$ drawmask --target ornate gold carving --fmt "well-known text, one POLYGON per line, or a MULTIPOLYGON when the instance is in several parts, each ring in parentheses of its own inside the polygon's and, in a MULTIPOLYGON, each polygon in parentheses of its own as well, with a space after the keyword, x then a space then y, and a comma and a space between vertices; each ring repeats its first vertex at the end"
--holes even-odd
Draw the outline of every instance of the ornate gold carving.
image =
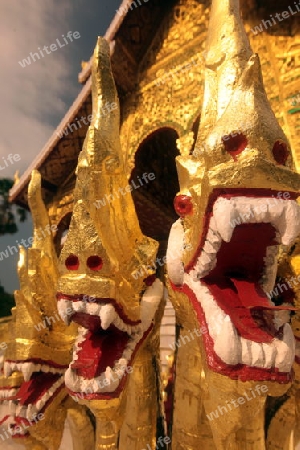
MULTIPOLYGON (((120 432, 119 449, 124 450, 130 447, 137 450, 155 441, 157 406, 157 384, 152 362, 158 358, 158 343, 157 334, 163 307, 162 296, 162 285, 157 279, 151 287, 147 287, 139 272, 141 268, 151 266, 154 262, 158 245, 155 241, 143 235, 140 229, 130 192, 120 195, 119 188, 127 185, 127 178, 124 169, 124 158, 119 137, 119 108, 114 109, 107 117, 101 113, 103 105, 108 102, 118 104, 117 94, 111 71, 108 44, 104 39, 99 38, 94 54, 92 71, 93 119, 87 134, 77 167, 77 179, 74 194, 74 208, 68 235, 60 257, 60 277, 58 282, 59 302, 81 301, 83 295, 97 301, 92 307, 103 308, 103 302, 111 308, 106 319, 120 310, 124 321, 129 324, 126 340, 129 336, 134 344, 135 333, 140 333, 141 348, 137 349, 138 353, 127 360, 123 358, 123 364, 132 364, 133 373, 126 380, 125 386, 120 385, 120 389, 99 387, 99 375, 95 369, 94 376, 86 376, 81 369, 78 353, 67 371, 66 381, 72 396, 78 396, 80 403, 88 406, 95 415, 97 424, 96 435, 96 450, 117 448, 118 437, 120 432), (95 270, 89 264, 90 258, 96 258, 102 262, 95 270), (70 257, 76 258, 77 262, 76 268, 69 267, 67 262, 70 257), (132 333, 130 323, 141 323, 139 327, 132 333), (98 207, 99 202, 107 200, 103 207, 98 207), (160 295, 154 294, 155 289, 159 291, 160 295), (136 397, 137 389, 141 394, 136 397), (155 324, 151 324, 153 318, 155 324)), ((89 322, 94 316, 90 309, 86 308, 82 318, 74 316, 79 323, 83 322, 84 331, 91 334, 89 339, 106 332, 114 333, 114 329, 110 330, 111 321, 105 326, 101 312, 99 324, 94 326, 89 322)), ((98 352, 101 358, 107 358, 107 349, 99 347, 98 352)), ((116 359, 112 366, 115 374, 121 362, 116 359)), ((101 376, 113 370, 109 365, 101 376)), ((114 352, 114 343, 109 352, 114 352)), ((113 322, 115 328, 118 322, 113 322)))
MULTIPOLYGON (((203 435, 207 432, 204 415, 214 411, 218 413, 209 421, 215 445, 218 450, 245 448, 263 450, 265 446, 263 421, 266 393, 243 401, 236 408, 224 408, 228 413, 221 412, 220 407, 235 402, 262 381, 271 397, 281 395, 287 391, 290 384, 281 385, 278 381, 274 365, 274 376, 256 373, 255 364, 241 362, 241 369, 249 364, 248 375, 239 375, 239 364, 228 362, 228 371, 224 366, 226 355, 219 356, 216 349, 217 337, 212 337, 213 322, 217 321, 219 317, 213 317, 209 304, 218 301, 217 294, 213 295, 209 289, 215 283, 213 270, 210 266, 205 270, 204 258, 199 263, 202 250, 208 231, 208 227, 212 227, 211 214, 216 222, 220 219, 225 228, 230 219, 223 210, 222 218, 212 211, 213 203, 225 192, 231 195, 257 195, 259 190, 288 191, 297 194, 300 189, 300 177, 277 161, 273 145, 278 142, 289 148, 288 141, 275 118, 264 90, 259 59, 252 51, 241 21, 238 0, 213 0, 205 54, 205 82, 200 127, 193 156, 180 156, 176 159, 181 191, 178 202, 186 202, 187 209, 173 227, 169 243, 169 275, 174 288, 173 302, 183 338, 188 338, 188 331, 205 324, 204 331, 194 341, 185 343, 185 347, 178 350, 177 360, 172 449, 178 450, 182 448, 198 448, 203 435), (189 418, 185 414, 187 400, 192 408, 189 418), (183 246, 178 260, 171 253, 183 246), (227 140, 232 143, 237 135, 237 143, 231 147, 226 145, 227 140), (205 275, 213 278, 205 283, 205 275), (192 391, 188 391, 189 384, 193 386, 192 391), (215 355, 218 362, 213 363, 215 355)), ((218 343, 223 349, 230 348, 235 335, 226 332, 226 319, 223 323, 224 335, 218 343)), ((287 166, 292 167, 291 155, 287 154, 287 166)), ((231 348, 231 353, 239 354, 239 347, 231 348)), ((231 239, 222 236, 223 240, 229 243, 231 239)), ((223 311, 218 303, 218 311, 223 311)), ((220 336, 216 330, 215 336, 220 336)))

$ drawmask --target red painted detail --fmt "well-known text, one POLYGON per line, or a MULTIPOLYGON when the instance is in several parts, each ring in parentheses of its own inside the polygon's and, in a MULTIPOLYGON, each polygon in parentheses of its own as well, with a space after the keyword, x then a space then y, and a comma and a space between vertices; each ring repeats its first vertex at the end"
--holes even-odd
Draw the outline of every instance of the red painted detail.
POLYGON ((106 367, 113 367, 115 362, 121 358, 130 338, 128 334, 119 330, 115 326, 110 326, 106 331, 100 328, 96 331, 89 331, 84 341, 79 344, 80 349, 77 353, 78 359, 71 364, 71 368, 76 370, 78 375, 90 380, 99 376, 105 371, 106 367))
POLYGON ((5 416, 4 417, 4 418, 0 420, 0 425, 1 425, 11 416, 7 415, 5 416))
POLYGON ((275 160, 277 164, 285 166, 286 163, 289 156, 289 151, 286 143, 282 141, 278 140, 279 141, 276 141, 273 147, 272 152, 275 160))
MULTIPOLYGON (((23 417, 16 416, 14 420, 17 425, 25 427, 26 426, 32 426, 39 422, 34 416, 30 421, 23 417)), ((44 413, 45 411, 56 397, 65 387, 64 382, 54 393, 49 399, 44 406, 39 412, 39 414, 44 413)), ((27 388, 29 392, 33 391, 32 392, 36 390, 36 386, 37 386, 41 385, 40 384, 38 379, 36 383, 31 387, 27 388)), ((12 437, 15 438, 23 438, 24 436, 20 434, 17 434, 12 437)), ((26 405, 24 406, 28 406, 28 401, 26 401, 26 405)), ((24 391, 26 392, 26 387, 24 387, 24 391)))
MULTIPOLYGON (((75 392, 67 388, 66 389, 70 394, 71 396, 76 397, 80 399, 91 400, 108 400, 119 397, 125 386, 128 376, 128 374, 125 369, 124 374, 120 381, 119 385, 115 391, 111 393, 101 394, 86 394, 82 392, 75 392)), ((147 331, 146 331, 134 350, 130 361, 127 367, 132 367, 133 361, 134 363, 135 356, 137 352, 148 336, 154 326, 152 324, 147 331)))
POLYGON ((259 282, 263 273, 266 248, 275 244, 276 231, 271 224, 264 223, 239 225, 234 230, 231 241, 228 243, 223 241, 218 253, 216 266, 207 277, 201 280, 208 288, 221 309, 230 316, 234 326, 242 337, 258 343, 271 343, 275 336, 281 338, 281 331, 277 332, 274 326, 272 313, 269 314, 263 310, 293 310, 297 309, 290 306, 273 306, 267 296, 261 288, 259 282))
MULTIPOLYGON (((24 428, 26 427, 26 419, 23 419, 25 420, 18 425, 23 427, 23 432, 24 431, 26 432, 24 433, 26 434, 17 434, 17 433, 12 436, 12 440, 13 439, 17 441, 21 441, 20 440, 28 438, 29 434, 30 433, 26 430, 24 430, 24 428)), ((28 426, 34 425, 34 421, 32 424, 32 421, 30 425, 29 421, 27 426, 28 426)), ((13 428, 15 428, 14 426, 13 428)), ((25 446, 25 443, 24 444, 25 446)))
POLYGON ((156 279, 156 274, 154 274, 149 276, 143 280, 146 286, 152 286, 156 279))
POLYGON ((174 200, 174 207, 176 212, 180 217, 184 217, 193 213, 193 206, 192 201, 190 196, 184 195, 177 195, 174 200))
POLYGON ((90 256, 87 260, 87 265, 89 268, 90 269, 94 271, 98 271, 102 269, 103 265, 103 259, 98 256, 90 256))
MULTIPOLYGON (((142 322, 139 320, 134 321, 128 318, 126 314, 124 313, 123 308, 120 304, 117 303, 115 299, 111 298, 99 298, 93 297, 92 303, 102 304, 105 303, 105 304, 110 303, 113 305, 117 312, 119 316, 126 324, 131 325, 137 325, 142 322)), ((86 299, 88 298, 87 294, 70 295, 64 294, 60 292, 56 294, 56 297, 58 301, 63 299, 73 301, 71 302, 83 301, 87 301, 86 299)))
POLYGON ((219 197, 223 197, 228 199, 239 196, 243 196, 251 198, 259 198, 263 197, 270 198, 271 201, 279 201, 280 198, 282 201, 291 200, 296 200, 299 196, 299 192, 285 191, 287 198, 283 199, 282 196, 283 193, 281 192, 269 189, 253 188, 250 189, 246 188, 218 188, 213 190, 209 197, 208 203, 207 205, 205 214, 203 218, 203 230, 200 239, 200 243, 193 256, 189 263, 185 267, 185 272, 188 273, 193 269, 201 252, 204 245, 209 226, 209 222, 212 215, 213 210, 213 206, 216 201, 219 197))
POLYGON ((100 317, 95 315, 91 315, 86 313, 78 312, 76 312, 71 316, 71 320, 76 323, 85 328, 93 332, 97 332, 96 331, 101 328, 101 324, 100 317))
POLYGON ((65 265, 68 270, 78 270, 79 266, 79 260, 77 256, 72 254, 68 256, 65 261, 65 265))
POLYGON ((177 287, 171 283, 173 290, 183 293, 188 297, 196 313, 198 321, 204 331, 202 334, 202 338, 204 343, 206 354, 206 361, 210 369, 218 373, 229 377, 236 380, 246 381, 250 380, 257 381, 275 381, 281 384, 285 384, 290 383, 293 379, 293 370, 290 373, 280 372, 276 368, 264 369, 247 366, 242 364, 234 365, 228 365, 222 361, 220 357, 214 352, 214 343, 209 333, 207 324, 204 312, 195 294, 190 287, 185 284, 181 287, 177 287))
POLYGON ((20 405, 24 406, 28 406, 30 404, 35 404, 62 376, 61 374, 57 374, 40 372, 34 372, 31 377, 29 381, 26 382, 24 381, 16 395, 16 397, 19 401, 20 405))
POLYGON ((248 143, 246 136, 242 133, 237 132, 233 132, 229 135, 225 136, 222 137, 222 141, 225 149, 232 157, 236 162, 237 158, 237 156, 247 147, 248 143))

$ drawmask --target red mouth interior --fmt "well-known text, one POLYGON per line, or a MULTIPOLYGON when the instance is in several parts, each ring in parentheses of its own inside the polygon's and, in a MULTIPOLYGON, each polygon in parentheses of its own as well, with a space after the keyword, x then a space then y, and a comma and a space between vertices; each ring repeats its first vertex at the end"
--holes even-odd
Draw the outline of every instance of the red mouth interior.
POLYGON ((15 397, 19 401, 21 405, 26 406, 30 404, 36 404, 37 402, 62 376, 61 374, 57 374, 40 372, 36 372, 32 374, 32 375, 30 380, 26 382, 24 381, 21 386, 15 397))
POLYGON ((77 313, 71 318, 89 330, 83 342, 79 344, 80 349, 77 353, 78 359, 71 364, 71 368, 77 370, 77 374, 87 379, 92 379, 102 374, 108 366, 113 367, 116 361, 121 358, 130 338, 128 334, 118 329, 112 325, 106 330, 103 330, 100 326, 100 321, 99 317, 89 315, 82 313, 77 313))
POLYGON ((241 336, 254 342, 265 343, 271 342, 278 333, 274 327, 270 310, 275 309, 294 309, 287 307, 278 307, 272 306, 267 296, 263 291, 259 284, 265 264, 266 248, 273 245, 279 245, 276 241, 276 231, 271 224, 259 223, 257 224, 244 224, 237 226, 234 230, 232 238, 229 243, 223 241, 217 256, 217 265, 208 276, 201 280, 206 284, 221 309, 230 316, 235 327, 241 336))

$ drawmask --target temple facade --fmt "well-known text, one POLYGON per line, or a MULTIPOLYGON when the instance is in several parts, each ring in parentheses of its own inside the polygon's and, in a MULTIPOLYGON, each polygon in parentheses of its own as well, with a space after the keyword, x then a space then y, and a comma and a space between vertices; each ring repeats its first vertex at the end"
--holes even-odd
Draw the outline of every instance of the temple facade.
MULTIPOLYGON (((248 208, 256 209, 247 190, 253 189, 261 201, 273 198, 277 192, 288 194, 289 205, 283 213, 274 210, 284 249, 291 244, 295 231, 284 232, 279 218, 288 211, 292 223, 298 220, 297 200, 299 181, 295 172, 300 172, 300 3, 291 5, 285 0, 237 0, 208 1, 204 0, 160 0, 139 1, 123 0, 104 37, 106 41, 98 40, 94 56, 83 64, 79 77, 82 90, 40 153, 10 191, 11 201, 32 211, 35 230, 35 242, 28 255, 22 249, 19 265, 21 289, 16 295, 17 307, 11 320, 16 323, 15 334, 10 333, 5 319, 3 331, 10 341, 17 341, 6 350, 10 356, 3 375, 12 376, 21 366, 26 383, 31 383, 32 372, 21 364, 44 362, 60 388, 69 356, 68 347, 75 339, 72 367, 66 370, 66 382, 69 393, 84 392, 84 397, 68 397, 63 387, 51 408, 51 418, 58 410, 62 421, 68 414, 74 443, 78 436, 78 450, 113 449, 170 448, 171 436, 173 450, 202 448, 224 450, 291 450, 300 440, 297 433, 298 407, 295 401, 299 373, 296 367, 296 382, 291 389, 292 377, 290 371, 295 350, 283 316, 296 308, 285 297, 269 308, 255 281, 262 263, 278 257, 270 249, 278 237, 264 219, 258 223, 241 215, 239 220, 247 223, 233 239, 232 249, 219 245, 221 267, 214 266, 209 276, 221 280, 223 270, 231 281, 221 287, 205 277, 212 267, 200 258, 198 236, 198 223, 209 236, 211 216, 226 215, 229 208, 236 210, 248 195, 248 208), (85 380, 96 379, 97 368, 87 368, 94 343, 105 341, 112 323, 118 323, 118 339, 125 342, 125 330, 137 347, 135 337, 141 332, 146 343, 134 361, 133 373, 127 386, 114 387, 118 394, 109 405, 106 397, 96 397, 95 386, 85 380), (101 297, 107 300, 98 311, 105 333, 95 332, 97 326, 81 316, 82 309, 91 316, 97 305, 82 306, 83 301, 94 303, 94 274, 103 268, 110 282, 101 284, 101 297), (255 310, 247 331, 240 312, 231 322, 222 291, 231 289, 231 303, 239 295, 245 310, 255 310), (211 306, 204 302, 208 289, 227 314, 201 328, 201 321, 211 306), (53 302, 49 306, 43 298, 44 289, 53 299, 57 295, 60 315, 68 326, 67 305, 78 302, 73 310, 79 330, 61 324, 53 302), (241 262, 242 270, 236 269, 239 245, 256 263, 241 262), (43 244, 36 241, 36 231, 47 227, 53 231, 53 243, 48 234, 43 244), (246 406, 230 413, 228 400, 236 402, 247 395, 246 406), (278 324, 271 340, 265 329, 272 313, 278 324), (266 252, 254 254, 247 244, 257 241, 266 252), (243 337, 240 344, 225 347, 221 330, 232 344, 238 335, 243 337), (125 291, 117 299, 111 295, 113 283, 125 291), (95 444, 87 438, 96 423, 98 432, 95 444), (200 292, 194 282, 203 278, 206 284, 200 292), (37 313, 30 292, 34 293, 40 305, 37 313), (265 382, 266 391, 256 390, 257 382, 265 382), (124 230, 115 223, 114 215, 124 224, 124 230), (117 318, 108 301, 113 297, 117 318), (275 350, 285 355, 281 360, 275 358, 275 350), (126 298, 135 288, 132 304, 126 298), (219 133, 223 141, 215 142, 214 133, 219 133), (31 342, 30 349, 22 347, 26 339, 31 342), (56 360, 51 360, 51 345, 55 350, 56 360), (45 331, 36 329, 44 319, 45 331), (204 296, 203 307, 194 306, 204 296), (265 118, 270 127, 259 127, 265 118), (167 247, 169 252, 168 275, 166 265, 167 247), (285 395, 290 396, 291 403, 284 403, 285 395), (87 272, 82 267, 83 256, 87 265, 87 272), (88 322, 89 335, 82 330, 88 322), (138 307, 142 310, 139 329, 138 307), (24 338, 21 325, 28 328, 24 338), (120 131, 120 141, 112 139, 120 131), (94 414, 91 422, 87 408, 94 414), (140 416, 140 430, 135 426, 140 416), (200 336, 204 344, 196 344, 200 336), (35 331, 30 335, 29 324, 35 331), (242 152, 249 147, 246 157, 242 152)), ((265 276, 265 292, 289 274, 299 276, 299 241, 290 253, 280 255, 277 275, 265 276)), ((37 425, 26 443, 28 449, 57 450, 61 436, 57 430, 54 442, 41 436, 55 427, 55 419, 50 427, 37 425)), ((16 376, 9 386, 0 378, 0 390, 23 386, 20 377, 16 376)), ((219 233, 229 248, 232 233, 219 227, 219 233)), ((293 330, 296 341, 300 341, 297 313, 293 330)), ((120 363, 110 375, 118 374, 120 363)), ((294 294, 300 294, 295 284, 294 294)))

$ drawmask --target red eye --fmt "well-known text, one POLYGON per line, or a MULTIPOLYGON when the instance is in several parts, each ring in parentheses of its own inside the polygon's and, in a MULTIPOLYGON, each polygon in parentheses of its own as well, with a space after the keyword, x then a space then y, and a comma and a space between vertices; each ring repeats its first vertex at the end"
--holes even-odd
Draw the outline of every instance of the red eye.
POLYGON ((274 145, 272 152, 275 160, 279 165, 285 165, 289 155, 289 151, 286 144, 285 143, 281 141, 277 141, 274 145))
POLYGON ((68 257, 65 261, 65 265, 68 270, 78 270, 79 266, 79 260, 77 256, 72 254, 68 256, 68 257))
POLYGON ((98 271, 102 269, 103 265, 103 259, 98 256, 92 256, 87 259, 87 265, 90 269, 94 271, 98 271))
POLYGON ((236 156, 240 154, 247 146, 248 142, 246 136, 243 134, 236 131, 237 132, 233 132, 229 135, 226 135, 222 137, 222 141, 224 145, 225 149, 233 158, 236 162, 236 156))
POLYGON ((174 207, 177 214, 181 217, 183 217, 187 215, 191 215, 193 212, 193 206, 192 202, 191 197, 190 197, 186 195, 179 195, 175 197, 174 203, 174 207))

